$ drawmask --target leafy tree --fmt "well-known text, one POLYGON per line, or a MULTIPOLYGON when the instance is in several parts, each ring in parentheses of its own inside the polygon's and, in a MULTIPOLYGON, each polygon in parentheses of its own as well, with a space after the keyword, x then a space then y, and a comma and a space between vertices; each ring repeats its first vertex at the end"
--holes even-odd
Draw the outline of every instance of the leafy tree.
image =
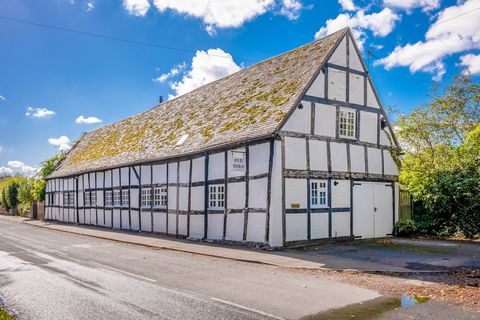
POLYGON ((45 190, 46 184, 45 180, 41 179, 36 179, 34 182, 32 193, 33 197, 33 200, 38 201, 44 201, 45 199, 45 190))
POLYGON ((52 173, 58 165, 64 158, 66 156, 62 153, 60 153, 42 162, 42 164, 39 170, 38 175, 41 179, 45 179, 48 175, 52 173))
POLYGON ((21 203, 28 204, 32 201, 34 200, 33 194, 34 182, 35 180, 31 178, 19 177, 17 178, 18 190, 18 201, 21 203))
POLYGON ((19 204, 18 197, 18 182, 13 179, 6 185, 4 192, 5 192, 5 205, 6 203, 8 209, 14 209, 19 204))

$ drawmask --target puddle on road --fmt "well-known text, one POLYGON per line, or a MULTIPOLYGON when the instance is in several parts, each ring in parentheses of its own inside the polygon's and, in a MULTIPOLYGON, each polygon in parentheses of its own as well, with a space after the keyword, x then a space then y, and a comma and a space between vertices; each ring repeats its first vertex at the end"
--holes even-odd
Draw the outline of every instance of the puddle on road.
POLYGON ((360 320, 365 319, 376 319, 386 312, 402 307, 410 307, 418 304, 427 302, 430 299, 413 295, 404 295, 400 298, 394 297, 381 297, 361 303, 352 304, 342 308, 332 310, 300 318, 303 320, 326 320, 349 319, 356 319, 360 320))

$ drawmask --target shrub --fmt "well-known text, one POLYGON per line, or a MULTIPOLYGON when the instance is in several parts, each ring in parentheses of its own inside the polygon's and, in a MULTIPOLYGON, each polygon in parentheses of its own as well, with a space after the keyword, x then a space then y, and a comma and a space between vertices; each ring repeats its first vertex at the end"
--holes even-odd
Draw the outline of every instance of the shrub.
POLYGON ((15 180, 11 180, 6 186, 4 190, 5 196, 5 204, 7 205, 6 209, 15 209, 19 203, 18 198, 18 184, 15 180))
POLYGON ((415 221, 411 219, 404 219, 406 220, 401 220, 397 222, 396 226, 397 234, 400 236, 409 236, 413 235, 417 233, 417 227, 415 221))

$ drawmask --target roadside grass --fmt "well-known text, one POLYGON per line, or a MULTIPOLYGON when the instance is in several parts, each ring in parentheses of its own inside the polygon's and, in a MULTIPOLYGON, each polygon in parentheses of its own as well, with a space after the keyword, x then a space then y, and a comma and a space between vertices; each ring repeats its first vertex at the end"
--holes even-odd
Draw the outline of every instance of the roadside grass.
POLYGON ((0 320, 14 320, 14 317, 9 314, 6 309, 5 309, 1 307, 0 308, 0 320))

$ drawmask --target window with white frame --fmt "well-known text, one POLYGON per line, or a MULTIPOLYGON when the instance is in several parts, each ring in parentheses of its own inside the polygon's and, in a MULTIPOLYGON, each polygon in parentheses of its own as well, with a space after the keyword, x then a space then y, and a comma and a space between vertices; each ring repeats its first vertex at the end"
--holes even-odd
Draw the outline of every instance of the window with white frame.
POLYGON ((117 207, 121 206, 121 190, 116 189, 116 190, 113 191, 113 198, 114 206, 117 207))
POLYGON ((91 206, 91 192, 89 191, 84 191, 84 206, 87 207, 91 206))
POLYGON ((96 207, 97 203, 97 193, 96 191, 92 191, 90 194, 90 203, 92 207, 96 207))
POLYGON ((68 206, 69 204, 69 198, 68 194, 69 194, 68 192, 64 192, 63 195, 63 206, 68 206))
POLYGON ((144 188, 146 189, 142 189, 141 196, 141 203, 142 207, 150 207, 152 202, 151 201, 151 188, 144 188))
POLYGON ((310 203, 312 208, 323 208, 328 206, 327 203, 327 183, 324 181, 318 181, 314 180, 310 182, 310 203))
POLYGON ((225 186, 223 185, 210 185, 209 188, 209 209, 224 209, 225 199, 224 191, 225 186))
POLYGON ((352 110, 340 109, 339 120, 339 133, 340 137, 347 138, 355 138, 356 116, 356 112, 352 110))
POLYGON ((74 196, 74 192, 69 192, 68 195, 68 202, 69 206, 73 206, 75 205, 74 196))
POLYGON ((123 189, 122 192, 122 206, 127 207, 128 207, 130 203, 130 199, 129 190, 127 189, 123 189))
POLYGON ((105 205, 108 206, 113 206, 113 194, 112 190, 108 190, 106 191, 105 192, 105 205))
POLYGON ((154 190, 154 206, 159 207, 166 207, 167 205, 167 188, 165 187, 155 187, 154 190))

